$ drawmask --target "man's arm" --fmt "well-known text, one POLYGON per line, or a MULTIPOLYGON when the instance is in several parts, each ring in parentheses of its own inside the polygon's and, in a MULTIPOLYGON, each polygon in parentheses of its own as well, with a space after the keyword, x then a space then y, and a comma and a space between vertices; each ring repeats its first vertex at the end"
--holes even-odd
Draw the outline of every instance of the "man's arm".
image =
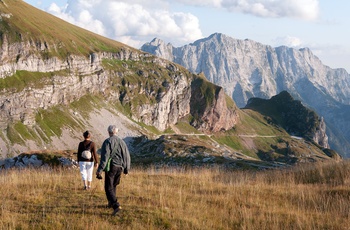
POLYGON ((122 147, 122 151, 124 162, 123 161, 124 174, 128 174, 128 173, 130 169, 131 159, 130 154, 128 148, 126 144, 122 139, 121 141, 122 147))

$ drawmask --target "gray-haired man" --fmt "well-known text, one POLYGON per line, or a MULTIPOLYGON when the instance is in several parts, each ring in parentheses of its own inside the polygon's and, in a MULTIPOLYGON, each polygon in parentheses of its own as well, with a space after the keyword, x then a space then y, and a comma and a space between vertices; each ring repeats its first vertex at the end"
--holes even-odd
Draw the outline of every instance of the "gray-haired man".
POLYGON ((115 215, 120 209, 120 205, 117 200, 116 193, 117 186, 120 182, 121 175, 122 173, 127 174, 130 169, 130 164, 131 160, 128 148, 124 141, 117 136, 118 128, 114 125, 110 125, 108 128, 108 132, 110 137, 106 139, 103 143, 101 150, 101 158, 99 166, 96 173, 97 178, 102 179, 101 173, 106 168, 109 158, 111 158, 110 166, 110 170, 105 172, 105 176, 104 187, 109 207, 113 207, 113 211, 112 215, 115 215))

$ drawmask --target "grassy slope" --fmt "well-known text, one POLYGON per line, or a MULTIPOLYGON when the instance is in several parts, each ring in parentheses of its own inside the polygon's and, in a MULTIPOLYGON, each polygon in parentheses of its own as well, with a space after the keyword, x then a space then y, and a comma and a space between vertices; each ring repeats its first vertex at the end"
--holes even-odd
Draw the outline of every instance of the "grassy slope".
POLYGON ((27 41, 31 41, 35 43, 40 42, 47 42, 49 46, 55 44, 57 47, 56 54, 51 54, 61 56, 63 59, 68 53, 73 54, 78 54, 87 55, 92 52, 99 51, 108 51, 113 52, 126 45, 120 43, 93 33, 68 23, 54 16, 33 7, 21 0, 13 0, 4 2, 7 4, 0 2, 0 12, 12 14, 10 18, 3 17, 0 26, 2 33, 9 35, 8 39, 10 43, 22 40, 27 41))
POLYGON ((228 171, 215 169, 156 169, 150 168, 142 170, 134 168, 129 176, 123 176, 118 189, 118 197, 123 209, 116 217, 110 216, 112 210, 105 207, 107 203, 103 189, 103 182, 94 178, 92 190, 88 191, 83 191, 79 170, 46 170, 0 171, 1 194, 0 229, 139 229, 305 229, 349 229, 350 225, 349 212, 350 176, 350 167, 349 162, 343 162, 326 165, 314 165, 310 167, 296 168, 291 171, 263 171, 259 172, 239 171, 228 171))

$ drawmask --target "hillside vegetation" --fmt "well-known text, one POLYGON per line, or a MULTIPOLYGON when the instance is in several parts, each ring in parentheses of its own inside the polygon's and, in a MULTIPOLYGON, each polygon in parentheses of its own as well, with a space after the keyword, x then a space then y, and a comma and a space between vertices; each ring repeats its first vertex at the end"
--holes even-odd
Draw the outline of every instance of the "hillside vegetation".
POLYGON ((81 179, 78 169, 32 169, 0 171, 1 194, 0 229, 164 229, 264 229, 268 230, 295 229, 311 230, 316 229, 350 229, 349 209, 350 195, 350 165, 348 161, 339 163, 317 164, 285 170, 258 171, 231 171, 216 167, 212 168, 153 168, 133 168, 129 176, 123 176, 117 193, 123 209, 114 218, 110 215, 112 210, 105 208, 107 204, 103 189, 103 182, 94 178, 91 191, 83 191, 81 179))
MULTIPOLYGON (((120 130, 119 135, 127 141, 136 162, 150 164, 157 160, 160 165, 209 165, 222 164, 233 168, 273 167, 299 163, 339 160, 338 154, 328 154, 325 148, 309 139, 294 139, 280 124, 270 123, 271 117, 248 109, 240 110, 232 99, 225 94, 223 88, 207 81, 203 74, 194 74, 179 65, 129 47, 123 44, 100 36, 70 24, 47 13, 39 10, 20 0, 0 1, 1 18, 0 23, 1 58, 0 71, 0 149, 2 157, 13 157, 24 152, 47 150, 55 151, 66 150, 75 151, 81 138, 81 133, 88 129, 92 132, 94 140, 99 146, 106 137, 106 127, 111 124, 116 124, 120 130)), ((298 120, 300 126, 306 124, 298 120)), ((313 132, 312 128, 304 132, 313 132)))
POLYGON ((270 117, 272 123, 274 123, 284 128, 287 132, 297 136, 303 137, 307 139, 312 139, 315 132, 319 125, 318 115, 313 111, 305 107, 300 101, 292 99, 294 98, 286 91, 282 91, 281 93, 275 96, 268 100, 259 98, 251 98, 248 102, 245 108, 248 108, 257 111, 262 114, 270 117))
POLYGON ((21 0, 13 0, 9 1, 1 1, 0 6, 2 17, 0 24, 1 35, 0 40, 1 46, 4 42, 5 36, 6 33, 6 42, 10 43, 30 41, 33 46, 39 47, 42 45, 47 46, 54 46, 54 48, 49 51, 42 52, 43 58, 49 58, 55 56, 65 59, 69 54, 77 54, 87 56, 91 53, 101 51, 115 52, 126 45, 101 36, 91 32, 68 23, 52 15, 42 11, 28 4, 21 0))

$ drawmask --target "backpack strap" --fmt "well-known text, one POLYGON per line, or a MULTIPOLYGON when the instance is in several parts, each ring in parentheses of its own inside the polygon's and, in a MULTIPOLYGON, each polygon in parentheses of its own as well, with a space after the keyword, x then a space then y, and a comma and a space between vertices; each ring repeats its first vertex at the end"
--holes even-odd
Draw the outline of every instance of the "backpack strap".
POLYGON ((85 146, 84 145, 85 150, 90 150, 92 142, 91 140, 90 143, 85 146))

